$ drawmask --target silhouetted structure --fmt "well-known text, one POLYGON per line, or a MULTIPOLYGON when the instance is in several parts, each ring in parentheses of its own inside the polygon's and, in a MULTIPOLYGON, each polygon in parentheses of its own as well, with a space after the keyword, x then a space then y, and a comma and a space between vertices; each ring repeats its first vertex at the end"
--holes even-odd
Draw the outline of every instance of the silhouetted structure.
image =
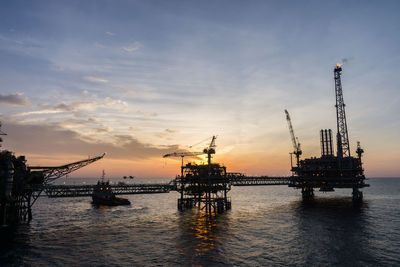
POLYGON ((104 157, 104 154, 100 156, 80 161, 57 167, 31 167, 27 166, 25 156, 16 157, 12 152, 3 149, 0 153, 0 224, 5 225, 16 224, 25 221, 30 221, 32 218, 31 208, 43 190, 45 185, 52 181, 98 160, 104 157))
POLYGON ((189 208, 197 207, 200 209, 204 209, 208 213, 215 212, 220 213, 231 208, 231 203, 227 196, 227 193, 231 187, 230 180, 227 176, 226 167, 211 162, 212 155, 215 154, 215 144, 216 136, 213 136, 209 146, 201 152, 176 152, 164 155, 164 157, 178 156, 182 157, 181 175, 175 179, 176 190, 180 193, 180 199, 178 199, 178 209, 182 211, 189 208), (207 154, 207 164, 199 165, 189 163, 183 166, 183 156, 192 156, 201 155, 203 154, 207 154))
MULTIPOLYGON (((286 185, 302 190, 302 195, 304 199, 313 197, 315 187, 324 192, 334 191, 334 188, 353 188, 353 201, 361 201, 363 196, 359 189, 367 186, 362 165, 362 155, 364 151, 357 141, 357 157, 351 157, 341 81, 341 66, 337 65, 334 70, 337 123, 337 151, 335 156, 333 145, 332 131, 329 129, 321 130, 320 134, 321 150, 321 157, 316 157, 300 160, 302 152, 297 137, 295 136, 289 113, 285 110, 286 115, 294 150, 291 154, 291 170, 293 175, 289 177, 271 177, 265 176, 249 177, 239 173, 227 173, 226 167, 216 163, 211 163, 212 155, 216 153, 215 148, 216 136, 213 136, 210 145, 200 152, 176 152, 164 155, 164 157, 182 157, 181 174, 167 184, 128 184, 109 185, 115 194, 134 194, 167 193, 171 191, 177 191, 181 194, 177 204, 179 210, 194 208, 204 209, 208 213, 221 213, 231 208, 231 202, 227 195, 232 186, 286 185), (194 156, 207 154, 207 164, 198 165, 189 163, 183 166, 183 156, 194 156), (293 166, 292 157, 293 153, 296 157, 296 166, 293 166)), ((4 150, 0 152, 0 224, 11 224, 23 221, 28 221, 32 218, 31 209, 32 205, 44 190, 49 197, 69 197, 92 196, 97 185, 72 186, 68 185, 59 186, 49 185, 50 182, 71 172, 103 158, 104 154, 100 156, 57 167, 28 167, 24 156, 16 157, 12 152, 4 150)), ((0 135, 4 135, 0 130, 0 135)))
MULTIPOLYGON (((303 198, 308 198, 313 197, 314 188, 319 188, 322 192, 334 191, 334 188, 353 188, 353 201, 361 201, 363 196, 359 189, 368 186, 365 182, 365 178, 361 159, 363 152, 358 141, 357 154, 357 158, 350 156, 350 150, 346 118, 341 79, 341 74, 342 68, 338 63, 334 70, 335 91, 336 97, 337 131, 337 152, 336 156, 334 155, 332 137, 332 130, 321 130, 321 158, 315 157, 297 161, 297 166, 292 167, 293 176, 289 186, 302 189, 302 194, 303 198)), ((294 136, 292 128, 289 127, 293 141, 294 136)))
POLYGON ((230 179, 227 176, 226 167, 215 164, 196 165, 189 163, 182 167, 183 176, 178 176, 176 180, 177 184, 177 190, 180 194, 180 199, 178 199, 178 210, 184 210, 190 208, 197 207, 204 210, 209 213, 214 212, 220 213, 231 208, 231 202, 226 193, 231 189, 230 179))
POLYGON ((291 162, 291 167, 293 167, 293 162, 292 157, 293 153, 296 157, 296 161, 297 165, 299 164, 299 159, 302 153, 300 143, 298 142, 298 138, 295 136, 289 113, 285 108, 286 120, 287 118, 287 120, 290 133, 294 150, 291 154, 290 152, 291 158, 290 156, 291 162))

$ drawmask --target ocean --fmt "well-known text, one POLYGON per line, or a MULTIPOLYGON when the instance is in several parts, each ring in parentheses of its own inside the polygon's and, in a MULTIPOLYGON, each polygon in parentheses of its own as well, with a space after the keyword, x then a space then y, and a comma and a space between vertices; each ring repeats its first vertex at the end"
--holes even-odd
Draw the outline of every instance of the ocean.
MULTIPOLYGON (((371 187, 363 189, 364 199, 362 205, 353 205, 350 189, 337 190, 332 193, 316 192, 315 200, 303 203, 300 191, 284 186, 233 187, 229 194, 232 201, 232 209, 223 214, 210 217, 197 210, 181 212, 177 210, 178 193, 126 196, 131 202, 131 206, 101 207, 92 206, 90 197, 70 198, 54 198, 40 197, 33 207, 33 219, 29 224, 11 228, 0 229, 0 266, 271 266, 379 266, 400 266, 400 178, 372 178, 367 180, 371 187)), ((71 179, 67 183, 94 183, 93 179, 71 179)), ((168 182, 164 179, 135 179, 134 182, 168 182)))

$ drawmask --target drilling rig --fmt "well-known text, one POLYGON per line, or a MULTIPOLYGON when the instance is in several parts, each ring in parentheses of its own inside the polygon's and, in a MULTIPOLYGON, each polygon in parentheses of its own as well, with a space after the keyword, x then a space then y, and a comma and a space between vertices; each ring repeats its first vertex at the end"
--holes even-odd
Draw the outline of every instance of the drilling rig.
MULTIPOLYGON (((0 225, 14 225, 23 222, 29 222, 32 218, 32 207, 44 189, 44 187, 53 181, 74 171, 103 158, 105 154, 87 159, 55 167, 27 166, 25 156, 20 156, 16 157, 11 151, 5 150, 0 150, 0 225)), ((0 147, 2 141, 0 138, 0 147)), ((0 131, 1 135, 5 134, 0 131)))
POLYGON ((205 210, 206 213, 211 214, 212 212, 217 213, 221 213, 231 208, 231 200, 227 197, 227 193, 231 188, 230 180, 227 176, 226 167, 219 164, 211 162, 212 155, 216 153, 216 145, 215 144, 216 136, 213 136, 209 146, 205 148, 200 152, 176 152, 164 155, 163 157, 182 157, 181 175, 176 177, 175 182, 177 190, 180 194, 177 205, 180 211, 196 207, 200 210, 205 210), (183 157, 188 156, 193 156, 202 155, 207 154, 207 164, 198 165, 190 163, 183 165, 183 157))
MULTIPOLYGON (((364 171, 362 167, 362 155, 364 151, 358 141, 356 152, 358 156, 357 158, 351 156, 347 126, 341 78, 342 66, 338 63, 334 69, 334 75, 336 102, 335 109, 336 107, 337 135, 337 152, 335 156, 333 149, 332 129, 325 129, 320 131, 321 140, 321 158, 314 157, 296 161, 298 166, 292 167, 293 176, 289 185, 291 187, 301 189, 303 198, 308 199, 314 197, 314 188, 319 188, 320 191, 325 192, 334 191, 335 188, 352 188, 353 202, 361 202, 363 195, 360 189, 369 185, 365 183, 365 178, 364 171)), ((296 144, 291 124, 288 125, 291 131, 292 140, 295 150, 294 154, 296 155, 296 144)), ((288 122, 290 124, 290 119, 286 110, 288 122)))

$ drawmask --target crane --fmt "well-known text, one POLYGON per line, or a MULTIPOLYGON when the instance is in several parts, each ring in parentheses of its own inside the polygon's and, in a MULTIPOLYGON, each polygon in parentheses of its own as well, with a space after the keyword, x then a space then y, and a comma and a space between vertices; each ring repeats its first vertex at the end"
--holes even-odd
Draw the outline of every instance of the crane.
POLYGON ((215 154, 215 149, 216 145, 215 144, 216 136, 212 136, 212 139, 209 146, 203 149, 203 151, 199 152, 175 152, 168 154, 166 154, 163 156, 164 158, 169 157, 181 157, 182 159, 182 168, 183 166, 183 158, 186 156, 195 156, 207 154, 208 158, 208 163, 210 166, 211 162, 212 154, 215 154))
POLYGON ((86 166, 99 160, 103 158, 106 154, 107 153, 103 153, 102 155, 94 157, 89 157, 88 159, 75 162, 60 166, 55 167, 51 166, 52 167, 46 166, 29 166, 28 169, 30 172, 31 170, 33 174, 36 174, 40 176, 43 176, 43 182, 47 184, 53 181, 74 171, 86 166))
POLYGON ((164 158, 169 157, 181 157, 182 161, 182 167, 183 165, 183 158, 186 156, 195 156, 205 154, 202 152, 172 152, 174 153, 166 154, 163 156, 164 158))
MULTIPOLYGON (((300 144, 297 137, 295 137, 294 131, 292 125, 290 116, 288 111, 285 109, 286 118, 287 120, 290 133, 294 150, 294 152, 290 153, 291 155, 293 154, 296 156, 297 166, 299 165, 299 160, 300 156, 302 153, 301 149, 300 144)), ((291 157, 291 163, 292 161, 292 155, 291 157)), ((291 164, 292 166, 292 163, 291 164)))

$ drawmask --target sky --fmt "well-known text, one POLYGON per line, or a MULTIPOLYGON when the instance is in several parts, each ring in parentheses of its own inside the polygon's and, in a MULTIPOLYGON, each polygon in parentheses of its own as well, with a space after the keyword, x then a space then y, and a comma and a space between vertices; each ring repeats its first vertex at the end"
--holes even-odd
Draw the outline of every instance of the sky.
MULTIPOLYGON (((336 119, 333 71, 335 64, 344 61, 342 79, 351 151, 353 155, 359 140, 365 152, 364 166, 367 177, 400 177, 400 115, 400 50, 400 1, 235 1, 105 1, 1 1, 0 7, 0 117, 4 133, 2 148, 26 155, 29 165, 59 165, 108 152, 105 158, 72 174, 71 177, 99 177, 104 169, 108 177, 131 175, 138 177, 173 177, 180 172, 180 158, 162 158, 164 154, 179 151, 200 151, 210 143, 212 135, 217 135, 215 161, 225 165, 230 172, 240 172, 250 175, 289 175, 292 146, 284 110, 289 111, 296 136, 302 145, 303 157, 320 156, 319 130, 331 128, 336 134, 336 119)), ((184 161, 205 162, 205 156, 184 161)))

